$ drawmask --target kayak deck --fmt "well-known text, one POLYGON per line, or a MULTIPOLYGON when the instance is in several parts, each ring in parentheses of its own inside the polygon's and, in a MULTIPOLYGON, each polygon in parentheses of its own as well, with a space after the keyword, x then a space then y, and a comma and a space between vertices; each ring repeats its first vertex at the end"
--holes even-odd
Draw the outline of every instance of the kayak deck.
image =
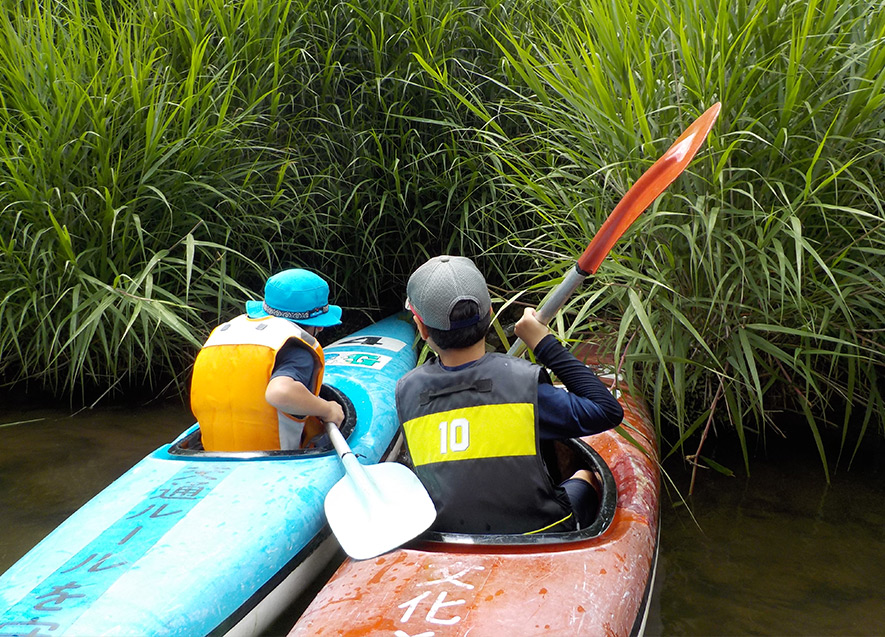
POLYGON ((579 440, 592 447, 611 472, 614 507, 603 498, 601 513, 592 531, 532 536, 486 536, 428 535, 399 550, 365 561, 346 560, 291 630, 290 636, 357 635, 423 636, 576 635, 620 635, 641 634, 654 574, 658 537, 660 484, 653 427, 644 404, 623 393, 619 398, 625 410, 625 421, 618 429, 579 440))

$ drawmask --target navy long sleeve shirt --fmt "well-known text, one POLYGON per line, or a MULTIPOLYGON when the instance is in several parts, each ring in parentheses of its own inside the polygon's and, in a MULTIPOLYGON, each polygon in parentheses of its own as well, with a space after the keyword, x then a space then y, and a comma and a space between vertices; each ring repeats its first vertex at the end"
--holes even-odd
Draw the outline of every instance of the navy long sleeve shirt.
POLYGON ((591 435, 619 426, 623 419, 623 409, 609 390, 593 371, 564 348, 552 334, 547 334, 534 349, 536 360, 554 373, 568 391, 544 382, 538 384, 539 433, 542 440, 551 440, 591 435))

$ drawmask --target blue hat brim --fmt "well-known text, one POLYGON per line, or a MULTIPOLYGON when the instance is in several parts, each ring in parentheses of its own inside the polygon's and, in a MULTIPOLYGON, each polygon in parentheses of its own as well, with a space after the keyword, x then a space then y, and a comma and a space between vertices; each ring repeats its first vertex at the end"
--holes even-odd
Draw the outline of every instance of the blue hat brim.
POLYGON ((342 308, 339 306, 330 304, 328 311, 313 318, 293 321, 300 325, 304 325, 324 327, 333 327, 341 324, 342 308))
POLYGON ((263 301, 247 301, 245 305, 247 317, 255 319, 270 316, 263 308, 263 301))
MULTIPOLYGON (((332 327, 341 324, 342 308, 339 306, 330 304, 328 311, 313 318, 296 320, 288 319, 299 325, 304 325, 324 327, 332 327)), ((263 309, 264 304, 263 301, 246 301, 246 313, 249 318, 257 319, 272 316, 263 309)))

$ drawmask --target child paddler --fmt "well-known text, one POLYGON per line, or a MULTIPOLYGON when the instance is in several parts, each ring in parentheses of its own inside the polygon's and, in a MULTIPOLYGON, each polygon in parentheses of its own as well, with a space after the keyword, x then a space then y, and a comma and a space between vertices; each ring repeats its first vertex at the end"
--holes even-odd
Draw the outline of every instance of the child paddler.
POLYGON ((487 353, 485 342, 491 320, 491 302, 485 279, 469 258, 442 255, 431 259, 412 273, 407 286, 407 307, 412 311, 419 333, 438 357, 407 373, 397 384, 396 404, 414 469, 430 494, 439 513, 432 530, 448 532, 510 534, 576 530, 592 523, 598 505, 591 472, 581 471, 557 486, 551 477, 541 455, 540 442, 594 434, 617 426, 623 419, 623 409, 593 371, 570 354, 528 308, 514 329, 540 363, 553 371, 569 391, 553 386, 544 367, 500 353, 487 353))
POLYGON ((237 451, 298 449, 313 436, 322 432, 322 421, 330 421, 340 425, 345 415, 340 404, 318 397, 323 378, 324 360, 322 349, 316 337, 324 328, 339 325, 342 311, 339 306, 329 304, 329 285, 319 275, 303 269, 289 269, 271 276, 265 284, 263 301, 247 301, 245 313, 215 328, 196 358, 191 387, 191 408, 200 425, 204 449, 212 451, 237 451))

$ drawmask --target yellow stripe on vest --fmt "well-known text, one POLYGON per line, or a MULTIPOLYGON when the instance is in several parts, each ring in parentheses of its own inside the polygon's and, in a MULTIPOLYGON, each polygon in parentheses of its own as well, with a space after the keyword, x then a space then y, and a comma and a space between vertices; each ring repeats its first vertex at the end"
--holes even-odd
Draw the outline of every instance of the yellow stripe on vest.
POLYGON ((407 421, 403 426, 405 431, 412 460, 415 466, 433 463, 508 456, 536 455, 534 413, 534 406, 530 403, 511 403, 507 404, 477 406, 432 414, 407 421))

